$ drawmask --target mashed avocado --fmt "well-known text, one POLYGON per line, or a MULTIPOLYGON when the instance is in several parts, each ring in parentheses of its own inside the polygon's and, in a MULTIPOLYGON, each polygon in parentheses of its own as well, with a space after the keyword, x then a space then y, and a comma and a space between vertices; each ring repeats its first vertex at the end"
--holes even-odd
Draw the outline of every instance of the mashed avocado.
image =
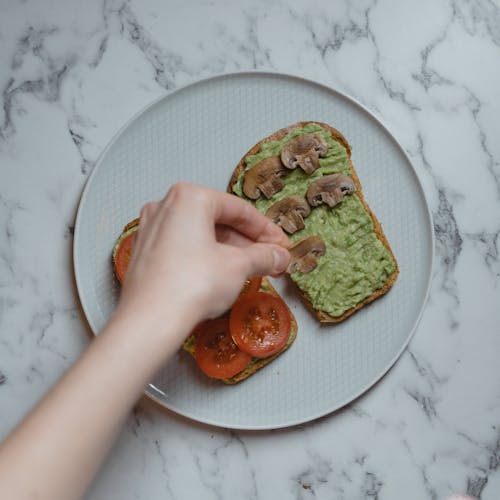
MULTIPOLYGON (((305 220, 305 228, 289 236, 292 242, 314 234, 321 236, 326 244, 326 254, 318 260, 318 268, 307 274, 298 272, 291 275, 291 279, 308 295, 313 307, 317 310, 324 311, 334 317, 340 316, 383 286, 396 267, 391 254, 378 238, 375 232, 373 222, 357 195, 353 194, 345 197, 342 203, 333 208, 322 205, 312 209, 311 214, 305 220)), ((271 141, 263 144, 259 153, 245 157, 246 169, 251 168, 264 158, 279 155, 283 145, 294 137, 308 133, 316 133, 322 135, 327 141, 329 148, 326 158, 320 158, 320 167, 310 177, 298 168, 283 177, 285 187, 269 200, 262 197, 255 201, 248 200, 242 192, 243 172, 233 186, 233 193, 252 202, 263 214, 273 204, 285 197, 294 194, 305 196, 309 184, 324 175, 340 172, 347 175, 351 174, 348 154, 343 145, 331 138, 330 133, 317 124, 312 123, 302 127, 295 129, 279 141, 271 141)))

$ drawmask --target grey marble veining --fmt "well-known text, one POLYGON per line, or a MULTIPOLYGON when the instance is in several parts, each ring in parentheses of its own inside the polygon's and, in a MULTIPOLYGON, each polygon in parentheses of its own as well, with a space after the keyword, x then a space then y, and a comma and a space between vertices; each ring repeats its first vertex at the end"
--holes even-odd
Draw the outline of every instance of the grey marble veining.
POLYGON ((146 400, 136 407, 87 497, 91 499, 214 498, 279 499, 443 499, 457 493, 490 500, 500 498, 500 371, 498 361, 500 349, 500 4, 491 0, 468 0, 440 2, 356 1, 250 1, 67 1, 39 2, 33 1, 0 2, 0 306, 0 435, 4 436, 79 355, 89 340, 73 283, 71 254, 75 212, 83 186, 103 148, 124 122, 155 98, 196 79, 233 70, 266 69, 299 74, 347 92, 381 117, 405 148, 420 175, 433 213, 436 240, 434 276, 429 301, 414 339, 394 368, 370 392, 335 414, 296 428, 264 432, 235 432, 196 424, 164 411, 146 400))

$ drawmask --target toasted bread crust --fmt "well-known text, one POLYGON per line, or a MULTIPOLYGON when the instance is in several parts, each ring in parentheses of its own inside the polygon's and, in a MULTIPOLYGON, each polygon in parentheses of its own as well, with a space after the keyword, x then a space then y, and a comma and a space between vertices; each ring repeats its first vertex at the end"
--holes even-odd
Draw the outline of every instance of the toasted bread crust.
MULTIPOLYGON (((379 239, 390 253, 395 264, 396 269, 388 278, 383 287, 375 291, 369 296, 345 312, 340 316, 336 317, 332 316, 326 312, 314 308, 310 299, 306 293, 295 285, 299 291, 306 306, 320 322, 331 323, 335 323, 340 322, 384 294, 388 292, 396 280, 399 273, 399 267, 388 241, 377 218, 371 210, 363 196, 362 188, 358 177, 351 160, 350 163, 350 174, 356 186, 358 196, 374 224, 374 229, 379 239)), ((234 170, 227 188, 227 192, 234 194, 231 187, 237 182, 239 175, 245 170, 245 158, 250 155, 257 154, 260 150, 263 143, 282 139, 287 133, 296 128, 302 127, 310 123, 316 123, 326 130, 330 132, 332 139, 341 143, 346 149, 350 159, 351 153, 351 149, 349 144, 343 135, 336 129, 322 122, 301 121, 281 129, 257 143, 244 155, 234 170)))
POLYGON ((129 222, 124 228, 122 232, 124 233, 136 226, 138 226, 140 221, 140 219, 139 217, 129 222))

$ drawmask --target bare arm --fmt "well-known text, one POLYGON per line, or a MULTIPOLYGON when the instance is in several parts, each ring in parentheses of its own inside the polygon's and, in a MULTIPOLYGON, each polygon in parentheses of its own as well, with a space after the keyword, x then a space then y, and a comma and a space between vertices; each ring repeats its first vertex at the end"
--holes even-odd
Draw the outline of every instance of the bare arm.
POLYGON ((276 275, 284 271, 288 262, 287 239, 280 230, 248 204, 232 196, 204 188, 181 184, 174 186, 162 202, 145 205, 141 213, 141 224, 118 307, 105 328, 77 362, 4 442, 0 448, 0 490, 5 498, 49 500, 80 498, 100 465, 129 411, 155 373, 177 350, 184 339, 200 320, 216 316, 228 309, 248 276, 258 274, 276 275))

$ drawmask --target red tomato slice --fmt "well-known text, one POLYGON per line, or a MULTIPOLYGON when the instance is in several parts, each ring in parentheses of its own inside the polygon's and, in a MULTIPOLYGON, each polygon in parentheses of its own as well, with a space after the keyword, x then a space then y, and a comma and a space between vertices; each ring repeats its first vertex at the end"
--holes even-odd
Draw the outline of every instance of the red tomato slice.
POLYGON ((118 280, 123 283, 128 265, 131 255, 135 238, 137 234, 137 231, 134 231, 126 236, 121 242, 116 252, 115 257, 115 270, 118 280))
POLYGON ((262 281, 262 276, 254 276, 256 277, 251 277, 246 280, 240 293, 240 295, 247 294, 248 294, 259 291, 262 281))
POLYGON ((242 295, 232 307, 229 320, 231 336, 238 347, 249 355, 260 358, 271 356, 281 350, 288 340, 291 328, 291 319, 289 310, 282 299, 273 295, 263 292, 256 292, 250 295, 242 295))
POLYGON ((194 356, 200 369, 210 377, 218 379, 223 379, 231 377, 242 371, 248 364, 251 360, 251 356, 241 351, 234 342, 229 332, 229 322, 228 318, 220 318, 204 322, 196 329, 194 333, 196 337, 194 356))

